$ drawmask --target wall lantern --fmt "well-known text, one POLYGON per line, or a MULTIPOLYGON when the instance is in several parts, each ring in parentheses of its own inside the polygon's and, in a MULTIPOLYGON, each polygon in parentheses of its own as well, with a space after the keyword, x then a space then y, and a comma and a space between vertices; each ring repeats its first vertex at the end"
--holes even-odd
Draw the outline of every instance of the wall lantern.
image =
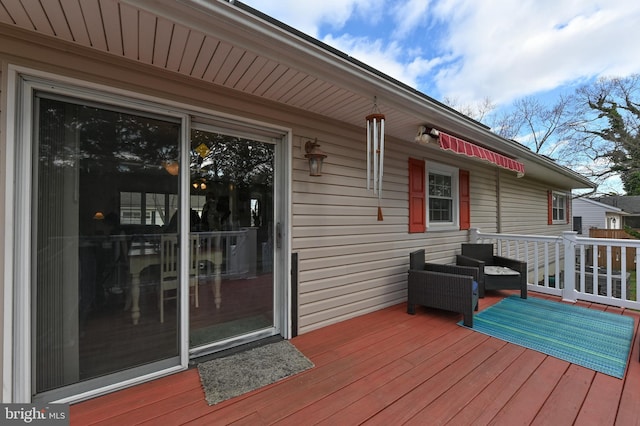
POLYGON ((319 144, 316 138, 313 142, 309 140, 305 144, 305 152, 306 150, 305 158, 307 158, 309 163, 309 176, 322 176, 322 166, 323 162, 327 155, 319 149, 319 144))
POLYGON ((418 131, 416 136, 414 140, 417 143, 425 145, 430 143, 436 140, 439 136, 439 132, 437 129, 428 127, 423 125, 418 126, 418 131))

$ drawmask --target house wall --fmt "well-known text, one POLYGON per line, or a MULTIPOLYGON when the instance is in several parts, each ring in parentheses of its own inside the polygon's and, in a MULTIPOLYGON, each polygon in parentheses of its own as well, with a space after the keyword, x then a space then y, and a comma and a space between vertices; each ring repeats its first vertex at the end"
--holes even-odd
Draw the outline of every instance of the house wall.
POLYGON ((582 217, 582 232, 583 236, 589 236, 589 229, 593 227, 602 229, 606 228, 606 212, 604 208, 580 199, 575 199, 573 202, 573 216, 578 216, 582 217))
MULTIPOLYGON (((572 230, 571 220, 567 223, 548 225, 548 190, 570 192, 565 189, 556 187, 545 183, 529 179, 518 179, 501 171, 500 178, 500 227, 499 232, 513 234, 544 235, 559 235, 563 232, 572 230)), ((571 216, 571 211, 567 211, 568 215, 571 216)))
MULTIPOLYGON (((500 179, 500 186, 501 190, 500 197, 501 210, 500 219, 501 224, 500 232, 507 234, 559 236, 564 232, 572 230, 571 220, 567 223, 548 225, 548 191, 564 191, 564 189, 551 186, 549 184, 528 179, 515 179, 501 172, 500 179)), ((503 255, 518 255, 524 259, 526 253, 526 260, 529 266, 529 282, 535 281, 533 272, 536 262, 535 249, 532 243, 527 246, 521 243, 517 248, 513 242, 509 247, 503 247, 503 255)), ((543 267, 545 260, 545 247, 541 244, 538 248, 537 264, 541 266, 538 272, 539 279, 543 279, 544 275, 543 267)), ((556 248, 554 244, 547 247, 550 262, 550 274, 555 273, 556 248)), ((565 258, 562 250, 558 254, 560 259, 565 258)), ((571 216, 570 210, 567 215, 571 216)))
POLYGON ((428 231, 418 234, 408 232, 408 158, 416 158, 470 170, 472 223, 493 233, 496 229, 495 173, 493 168, 457 155, 446 153, 432 146, 425 147, 408 141, 386 140, 384 167, 383 197, 380 203, 385 220, 377 221, 377 198, 366 187, 366 142, 362 129, 357 129, 348 140, 336 135, 337 139, 321 141, 323 151, 328 153, 322 177, 309 177, 302 151, 294 150, 293 217, 293 250, 299 253, 300 299, 300 333, 406 300, 406 276, 409 251, 425 248, 427 261, 446 263, 453 262, 462 242, 468 241, 468 231, 428 231))
MULTIPOLYGON (((70 44, 52 43, 47 39, 22 33, 19 37, 0 38, 0 58, 5 68, 7 63, 16 64, 182 103, 285 127, 292 128, 291 230, 289 235, 292 251, 299 253, 299 333, 305 332, 406 300, 406 275, 409 252, 421 248, 426 249, 428 262, 452 262, 462 242, 468 241, 468 231, 431 231, 421 234, 408 234, 408 157, 421 158, 470 170, 472 226, 487 232, 503 232, 559 234, 564 226, 546 226, 546 186, 527 178, 517 179, 512 172, 500 171, 486 163, 442 151, 435 147, 418 145, 410 141, 389 139, 386 146, 383 194, 380 204, 385 220, 377 221, 378 200, 366 187, 364 116, 362 128, 349 126, 300 111, 287 108, 148 66, 117 59, 113 56, 79 48, 70 44), (316 137, 327 154, 323 177, 310 177, 302 147, 305 141, 316 137), (495 194, 498 188, 501 192, 499 201, 495 194)), ((1 149, 3 156, 7 143, 3 132, 1 149)), ((7 207, 3 203, 0 213, 7 207)))

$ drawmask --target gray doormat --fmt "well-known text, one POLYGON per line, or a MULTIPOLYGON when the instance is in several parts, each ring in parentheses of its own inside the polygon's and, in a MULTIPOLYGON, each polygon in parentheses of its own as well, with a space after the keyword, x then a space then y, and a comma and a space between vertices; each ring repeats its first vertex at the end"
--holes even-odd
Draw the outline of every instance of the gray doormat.
POLYGON ((269 344, 225 357, 211 360, 198 365, 198 369, 207 402, 212 405, 243 394, 304 371, 313 367, 313 363, 295 348, 289 341, 285 340, 269 344))

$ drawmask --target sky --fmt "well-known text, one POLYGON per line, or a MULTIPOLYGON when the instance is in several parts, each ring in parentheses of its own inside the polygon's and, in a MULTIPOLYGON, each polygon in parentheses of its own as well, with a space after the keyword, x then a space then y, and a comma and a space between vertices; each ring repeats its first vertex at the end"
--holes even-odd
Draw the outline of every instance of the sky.
POLYGON ((473 104, 489 98, 498 107, 512 104, 514 100, 527 96, 550 98, 563 91, 572 91, 575 87, 598 77, 623 77, 640 72, 640 46, 636 35, 640 26, 640 0, 485 0, 276 0, 243 0, 246 4, 342 51, 404 83, 438 100, 450 99, 461 105, 473 104))
MULTIPOLYGON (((640 45, 637 34, 640 23, 640 1, 635 0, 298 0, 240 0, 246 4, 333 47, 438 100, 460 109, 490 101, 498 112, 509 109, 515 100, 531 96, 545 103, 552 104, 563 94, 571 94, 578 87, 600 77, 625 77, 640 72, 640 45)), ((619 181, 615 179, 601 190, 620 192, 619 181)))

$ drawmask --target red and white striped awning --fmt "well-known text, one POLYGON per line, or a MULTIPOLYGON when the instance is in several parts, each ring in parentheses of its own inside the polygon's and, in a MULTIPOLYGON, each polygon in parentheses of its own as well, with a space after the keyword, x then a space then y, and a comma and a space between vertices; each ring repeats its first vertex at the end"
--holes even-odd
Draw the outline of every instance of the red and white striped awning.
POLYGON ((515 160, 498 153, 445 133, 439 131, 439 143, 442 149, 453 151, 453 152, 471 157, 475 157, 492 163, 500 167, 517 172, 519 178, 525 175, 524 164, 515 160))

